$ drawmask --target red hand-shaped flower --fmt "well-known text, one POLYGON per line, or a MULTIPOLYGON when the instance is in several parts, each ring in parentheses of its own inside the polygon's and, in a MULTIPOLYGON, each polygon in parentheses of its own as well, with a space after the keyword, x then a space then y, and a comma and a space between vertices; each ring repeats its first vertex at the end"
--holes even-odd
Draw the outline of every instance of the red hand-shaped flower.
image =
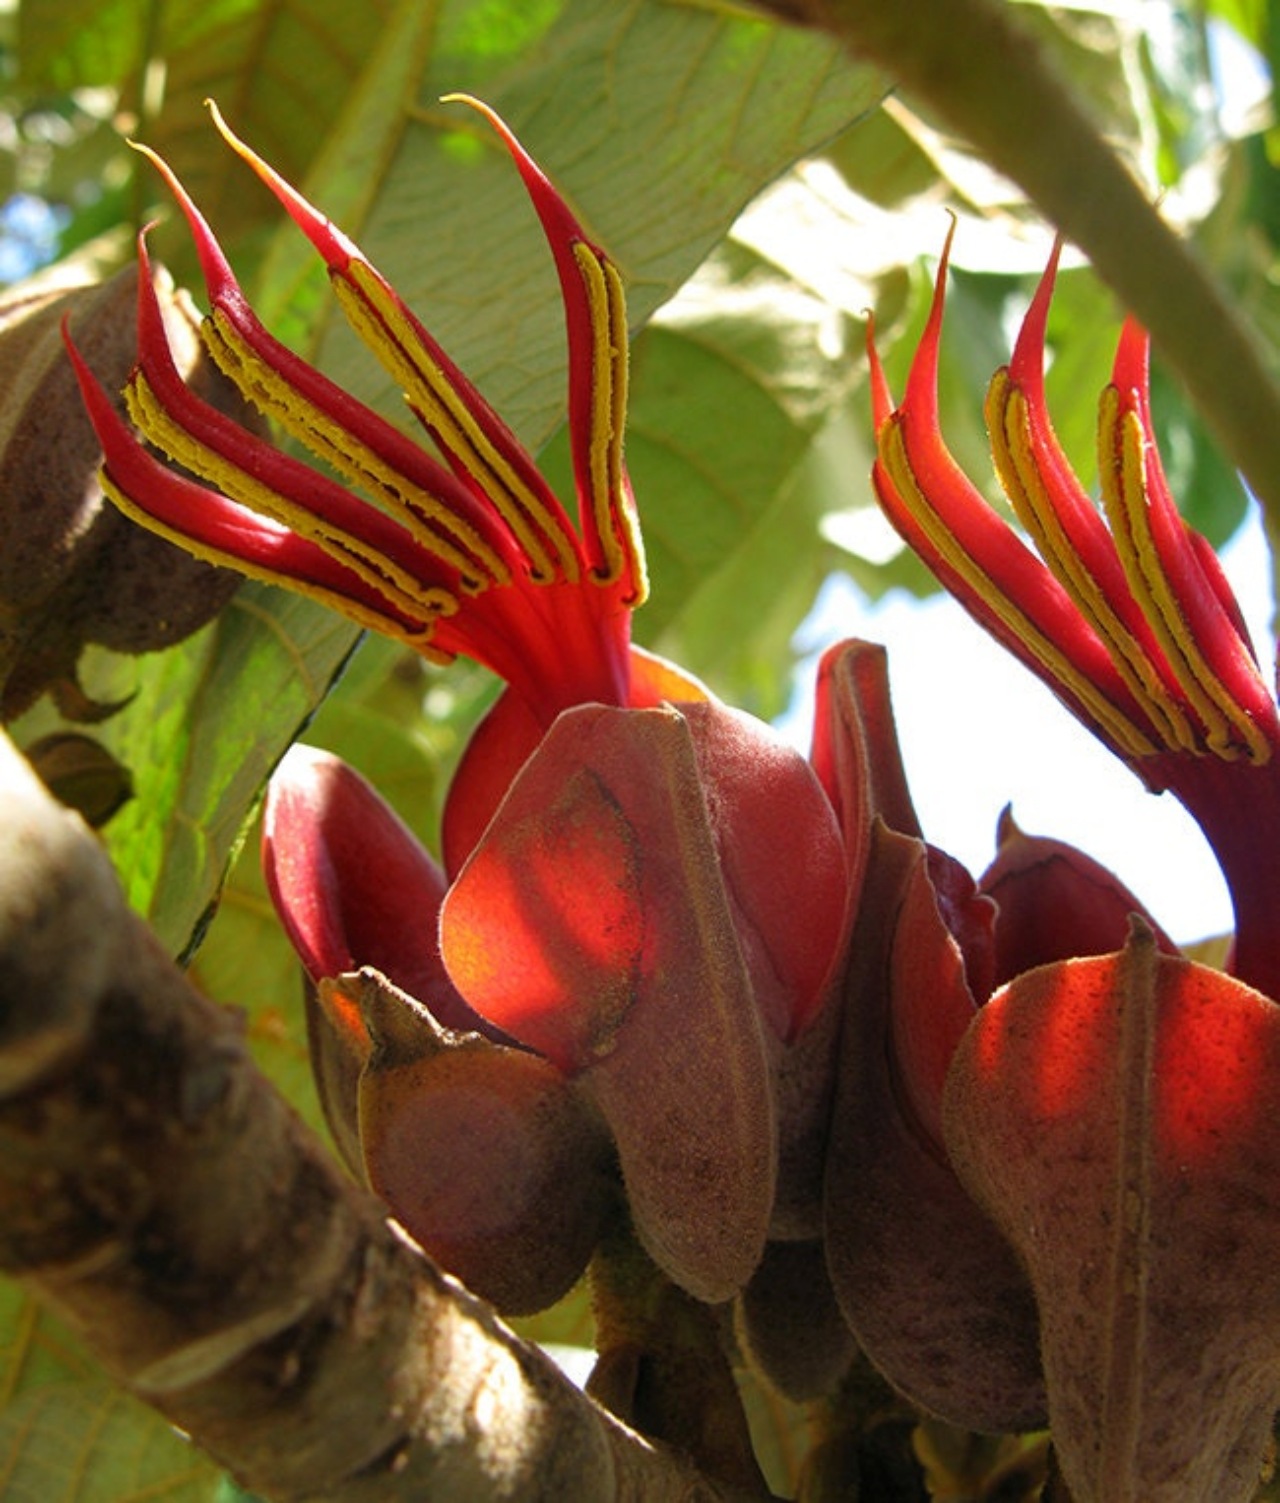
POLYGON ((986 410, 998 474, 1036 553, 996 514, 950 456, 939 433, 936 380, 945 273, 941 268, 934 306, 900 405, 895 409, 872 352, 880 455, 873 476, 886 514, 963 605, 1043 679, 1078 717, 1134 769, 1152 790, 1171 790, 1201 825, 1225 873, 1237 918, 1234 974, 1272 995, 1280 995, 1280 945, 1276 945, 1275 896, 1280 887, 1280 713, 1255 657, 1236 604, 1210 545, 1183 522, 1168 489, 1150 425, 1146 336, 1127 322, 1100 408, 1099 441, 1102 511, 1089 499, 1062 455, 1044 402, 1043 349, 1056 255, 1023 324, 1011 362, 992 379, 986 410))
MULTIPOLYGON (((591 1120, 607 1119, 639 1231, 656 1257, 695 1293, 724 1299, 755 1267, 773 1209, 780 1129, 773 1088, 775 1065, 820 1013, 846 925, 844 863, 834 814, 808 764, 759 723, 726 708, 680 670, 630 646, 630 614, 646 592, 641 542, 623 456, 628 337, 620 276, 505 126, 485 109, 521 174, 548 239, 564 296, 569 350, 569 429, 580 531, 513 435, 354 245, 228 131, 224 133, 326 260, 340 306, 365 343, 397 381, 440 456, 426 452, 275 341, 254 316, 211 232, 172 174, 160 164, 193 230, 211 302, 204 335, 216 360, 260 407, 377 505, 212 412, 179 380, 144 276, 138 363, 126 394, 139 431, 190 473, 170 471, 120 421, 73 351, 105 453, 104 487, 131 516, 205 557, 311 596, 439 661, 462 652, 499 673, 509 686, 470 742, 448 796, 442 873, 352 776, 320 758, 290 757, 276 779, 268 806, 266 858, 275 898, 324 1004, 317 1065, 349 1126, 344 1136, 401 1217, 431 1245, 457 1206, 431 1179, 448 1155, 405 1152, 406 1122, 428 1131, 418 1102, 458 1082, 439 1024, 488 1032, 484 1064, 468 1043, 467 1081, 512 1082, 515 1119, 572 1126, 522 1140, 546 1149, 507 1225, 511 1260, 526 1265, 546 1185, 572 1181, 563 1149, 565 1131, 584 1155, 582 1184, 597 1180, 591 1120), (325 985, 361 966, 373 966, 435 1016, 420 1020, 409 998, 391 1007, 386 988, 325 985)), ((486 1109, 488 1162, 509 1162, 512 1134, 486 1109)), ((561 1258, 546 1287, 521 1286, 519 1304, 558 1292, 574 1258, 561 1258)), ((574 1249, 590 1244, 576 1205, 574 1249)))
MULTIPOLYGON (((888 1029, 918 1133, 998 1227, 1034 1289, 1051 1426, 1071 1495, 1082 1503, 1252 1498, 1280 1391, 1280 1128, 1274 1108, 1280 1075, 1280 717, 1210 547, 1180 519, 1159 464, 1148 407, 1145 335, 1127 323, 1100 412, 1101 512, 1068 468, 1047 415, 1041 370, 1052 266, 1028 312, 1010 364, 993 379, 986 408, 997 472, 1036 552, 991 509, 950 455, 939 432, 936 381, 944 276, 900 406, 894 407, 872 350, 878 449, 874 480, 885 512, 949 590, 1155 790, 1171 790, 1196 818, 1217 854, 1232 895, 1238 927, 1228 974, 1165 953, 1142 919, 1123 948, 1064 959, 1058 940, 1079 922, 1048 923, 1048 954, 1010 934, 1006 964, 1052 961, 1014 976, 964 1023, 963 1004, 933 1015, 942 1040, 922 1049, 927 1000, 903 970, 888 1029)), ((1078 865, 1070 882, 1113 929, 1118 892, 1078 865)), ((972 1297, 956 1304, 972 1337, 982 1294, 982 1260, 971 1263, 972 1297)), ((1050 891, 1041 874, 1015 895, 1009 923, 1050 891)), ((931 1312, 941 1362, 963 1355, 931 1312)), ((848 1296, 856 1329, 861 1265, 855 1258, 848 1296)), ((1025 878, 1025 851, 990 883, 1025 878)))

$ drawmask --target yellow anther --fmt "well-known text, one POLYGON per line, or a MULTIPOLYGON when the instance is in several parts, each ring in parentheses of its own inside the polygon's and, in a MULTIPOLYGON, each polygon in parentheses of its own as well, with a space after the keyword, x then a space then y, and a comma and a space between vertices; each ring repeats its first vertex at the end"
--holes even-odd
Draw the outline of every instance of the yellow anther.
POLYGON ((938 554, 974 595, 980 598, 1002 626, 1024 646, 1051 679, 1063 687, 1123 754, 1134 759, 1152 755, 1161 748, 1093 684, 1011 598, 1004 594, 962 546, 924 494, 914 475, 900 421, 893 417, 882 426, 879 437, 879 456, 903 503, 938 554))
POLYGON ((509 582, 509 569, 497 553, 444 502, 393 469, 357 435, 307 399, 252 348, 226 316, 217 310, 202 325, 202 337, 216 363, 252 402, 347 479, 384 504, 417 542, 460 573, 463 588, 471 593, 509 582))
MULTIPOLYGON (((362 541, 270 488, 250 472, 208 447, 175 421, 144 377, 137 373, 125 391, 129 410, 136 427, 171 459, 240 504, 281 523, 300 536, 309 539, 385 597, 390 605, 422 624, 422 635, 429 636, 432 621, 457 610, 457 599, 448 589, 424 584, 411 573, 362 541)), ((422 639, 415 630, 412 640, 417 645, 422 639)), ((231 567, 238 567, 234 559, 227 559, 231 567)))
POLYGON ((648 586, 642 540, 635 517, 625 501, 622 456, 628 392, 628 338, 623 287, 615 266, 582 241, 573 244, 573 253, 583 281, 593 333, 590 438, 590 499, 594 524, 604 555, 604 568, 598 572, 602 583, 614 583, 627 571, 636 584, 631 604, 639 605, 647 595, 648 586))
POLYGON ((1099 412, 1099 446, 1104 506, 1129 585, 1151 627, 1191 708, 1203 725, 1196 747, 1230 761, 1244 757, 1257 765, 1270 761, 1271 749, 1263 733, 1213 669, 1184 618, 1173 587, 1165 571, 1152 531, 1147 476, 1147 440, 1139 414, 1123 407, 1117 388, 1110 386, 1103 391, 1099 412))
POLYGON ((1150 720, 1157 736, 1165 746, 1190 750, 1197 746, 1195 731, 1184 710, 1163 681, 1158 667, 1119 616, 1071 541, 1037 461, 1032 438, 1029 406, 1025 395, 1011 380, 1007 369, 1000 370, 992 380, 987 396, 986 416, 994 460, 1003 489, 1042 558, 1106 648, 1123 682, 1150 720))
POLYGON ((411 406, 440 437, 441 444, 462 462, 506 522, 529 561, 535 582, 576 581, 579 572, 575 542, 537 493, 522 478, 486 432, 423 343, 412 324, 381 281, 366 264, 353 260, 334 282, 336 296, 352 327, 401 385, 411 406))
POLYGON ((402 623, 336 591, 245 559, 241 555, 224 551, 171 526, 135 502, 112 478, 104 467, 99 476, 104 492, 122 512, 143 527, 173 543, 186 552, 215 565, 228 568, 242 575, 304 595, 345 616, 362 628, 395 638, 430 660, 444 664, 453 661, 453 655, 432 648, 426 638, 429 628, 407 629, 402 623))

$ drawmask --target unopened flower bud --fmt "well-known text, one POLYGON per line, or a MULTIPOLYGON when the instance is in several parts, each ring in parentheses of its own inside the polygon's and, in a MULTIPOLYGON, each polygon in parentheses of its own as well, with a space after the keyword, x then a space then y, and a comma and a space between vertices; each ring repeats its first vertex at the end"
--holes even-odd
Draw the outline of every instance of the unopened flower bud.
POLYGON ((857 1343, 842 1316, 827 1268, 825 1249, 821 1240, 769 1243, 760 1264, 735 1304, 738 1340, 756 1367, 782 1395, 799 1404, 832 1392, 850 1368, 857 1351, 857 1343))
POLYGON ((358 1086, 360 1146, 369 1183, 391 1212, 429 1254, 504 1314, 532 1314, 557 1302, 584 1272, 614 1195, 608 1134, 581 1091, 549 1062, 530 1052, 439 1027, 423 1007, 367 972, 361 978, 359 1001, 373 1047, 358 1086))
POLYGON ((1108 953, 1123 948, 1132 914, 1139 914, 1156 935, 1162 949, 1176 954, 1175 947, 1161 933, 1138 900, 1113 873, 1085 853, 1064 842, 1022 831, 1007 808, 999 818, 997 858, 980 879, 980 889, 996 902, 998 911, 994 929, 996 980, 999 985, 1036 966, 1077 956, 1108 953))
MULTIPOLYGON (((71 719, 98 719, 112 707, 95 705, 78 690, 77 665, 82 648, 90 641, 131 655, 172 645, 208 621, 227 603, 238 577, 208 566, 130 522, 104 500, 97 474, 101 449, 84 409, 59 331, 69 319, 88 363, 112 391, 122 387, 136 358, 136 269, 131 267, 104 284, 19 296, 0 306, 0 718, 12 719, 48 690, 71 719)), ((156 286, 184 368, 209 389, 210 401, 244 411, 228 384, 206 363, 196 332, 197 317, 161 271, 156 286)))
POLYGON ((81 733, 57 732, 43 737, 23 748, 24 754, 45 785, 62 804, 77 811, 93 828, 100 828, 132 795, 132 780, 128 769, 97 741, 81 733))

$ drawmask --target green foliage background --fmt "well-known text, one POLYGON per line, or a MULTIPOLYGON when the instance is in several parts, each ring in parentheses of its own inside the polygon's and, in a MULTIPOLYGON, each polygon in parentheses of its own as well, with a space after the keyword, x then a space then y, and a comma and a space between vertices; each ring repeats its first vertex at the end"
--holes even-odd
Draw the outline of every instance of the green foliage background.
MULTIPOLYGON (((949 210, 961 218, 943 383, 944 423, 960 458, 986 473, 980 398, 1050 236, 1010 187, 837 44, 714 0, 372 0, 24 0, 0 17, 4 79, 0 190, 36 193, 64 215, 60 249, 108 272, 132 254, 131 232, 163 208, 155 174, 122 144, 132 134, 164 153, 202 206, 268 323, 365 399, 400 420, 403 405, 335 317, 325 279, 305 246, 212 130, 202 100, 214 96, 236 129, 357 239, 568 492, 563 434, 563 333, 551 264, 515 175, 478 118, 439 96, 469 90, 498 106, 624 271, 635 333, 628 453, 644 522, 654 589, 636 633, 757 714, 776 715, 788 700, 794 635, 825 575, 845 569, 870 593, 930 586, 902 553, 874 562, 843 545, 871 501, 862 320, 874 308, 892 379, 900 380, 949 210)), ((360 765, 429 841, 451 763, 493 686, 464 664, 441 674, 294 597, 247 585, 221 620, 175 650, 133 662, 98 655, 86 668, 98 693, 133 697, 100 736, 133 772, 137 794, 104 833, 131 899, 211 994, 242 1009, 263 1066, 313 1121, 295 974, 257 873, 252 815, 270 767, 300 731, 360 765)), ((1018 9, 1274 348, 1280 348, 1280 142, 1265 104, 1237 120, 1210 89, 1212 29, 1275 66, 1280 24, 1268 0, 1076 0, 1058 7, 1025 0, 1018 9)), ((10 1290, 0 1290, 0 1495, 12 1503, 232 1502, 231 1485, 145 1409, 117 1393, 73 1341, 10 1290)), ((1088 474, 1094 395, 1107 377, 1118 311, 1085 267, 1065 274, 1054 312, 1051 397, 1063 442, 1088 474)), ((1156 396, 1174 488, 1193 523, 1221 543, 1239 523, 1245 495, 1161 371, 1156 396)), ((788 1480, 788 1418, 756 1405, 777 1486, 788 1480)), ((196 279, 191 251, 170 214, 153 243, 181 281, 196 279)), ((541 1337, 580 1338, 580 1305, 535 1328, 541 1337)), ((16 728, 20 743, 51 727, 44 708, 16 728)))

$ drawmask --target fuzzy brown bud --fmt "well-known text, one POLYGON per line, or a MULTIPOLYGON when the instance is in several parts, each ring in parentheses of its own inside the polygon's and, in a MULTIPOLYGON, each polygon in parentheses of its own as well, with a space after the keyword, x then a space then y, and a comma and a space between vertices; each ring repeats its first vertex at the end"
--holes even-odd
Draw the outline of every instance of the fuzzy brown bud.
MULTIPOLYGON (((612 1156, 605 1128, 577 1086, 536 1054, 440 1026, 427 1009, 368 968, 335 984, 358 1005, 371 1046, 356 1086, 359 1148, 366 1179, 401 1224, 437 1262, 505 1314, 529 1314, 548 1307, 564 1295, 584 1271, 614 1197, 612 1156)), ((329 1007, 335 1005, 334 987, 325 988, 329 1007)))
MULTIPOLYGON (((224 606, 240 580, 236 574, 213 568, 131 523, 104 498, 97 476, 100 451, 63 348, 59 327, 66 318, 87 361, 110 389, 122 387, 135 360, 136 268, 130 267, 106 283, 18 295, 0 305, 0 719, 12 719, 48 691, 68 718, 92 721, 113 708, 95 704, 80 691, 76 668, 84 645, 93 642, 131 655, 170 646, 206 623, 224 606)), ((180 366, 215 405, 243 416, 243 403, 207 361, 198 337, 198 314, 160 271, 156 284, 180 366)))
POLYGON ((735 1304, 735 1324, 741 1347, 748 1353, 754 1365, 782 1395, 802 1404, 834 1391, 851 1366, 857 1353, 856 1341, 843 1318, 827 1269, 825 1248, 819 1240, 768 1243, 761 1263, 735 1304))

